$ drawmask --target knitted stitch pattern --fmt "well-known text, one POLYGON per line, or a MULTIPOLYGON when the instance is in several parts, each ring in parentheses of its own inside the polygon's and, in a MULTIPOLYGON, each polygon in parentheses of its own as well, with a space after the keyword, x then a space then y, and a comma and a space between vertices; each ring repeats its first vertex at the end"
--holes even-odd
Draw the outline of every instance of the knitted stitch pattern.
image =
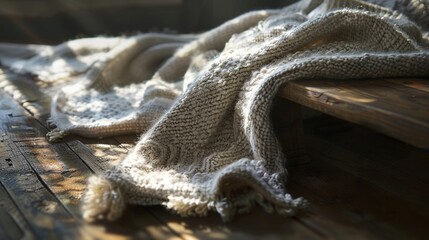
POLYGON ((285 189, 286 178, 285 159, 274 133, 270 117, 271 104, 282 84, 288 81, 304 79, 347 79, 401 77, 429 77, 429 41, 427 32, 426 5, 402 7, 403 13, 377 5, 353 0, 300 1, 284 9, 250 12, 201 35, 146 34, 130 37, 84 39, 72 41, 56 47, 34 47, 32 51, 37 56, 24 61, 3 50, 2 63, 16 72, 31 73, 47 84, 46 93, 54 92, 50 123, 56 127, 47 137, 53 141, 71 133, 89 137, 102 137, 125 133, 144 132, 136 146, 121 163, 101 176, 91 178, 83 200, 83 215, 86 220, 106 219, 113 220, 119 217, 127 204, 153 205, 162 204, 183 216, 203 215, 212 210, 217 211, 224 220, 231 220, 236 213, 249 212, 256 203, 268 211, 290 216, 307 204, 302 198, 293 199, 285 189))

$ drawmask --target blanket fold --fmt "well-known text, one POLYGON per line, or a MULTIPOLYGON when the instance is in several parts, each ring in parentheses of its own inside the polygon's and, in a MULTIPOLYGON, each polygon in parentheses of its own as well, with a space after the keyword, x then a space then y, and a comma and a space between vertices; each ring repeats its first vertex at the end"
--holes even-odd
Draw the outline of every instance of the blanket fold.
POLYGON ((350 79, 400 77, 429 77, 429 40, 427 32, 429 22, 424 13, 429 5, 415 5, 385 4, 393 10, 376 4, 352 0, 308 0, 299 2, 283 9, 251 12, 238 17, 214 29, 199 35, 174 35, 150 33, 131 37, 79 39, 54 47, 34 47, 18 56, 6 51, 7 46, 0 46, 0 59, 3 65, 15 72, 34 75, 47 84, 45 91, 53 97, 50 122, 56 128, 48 134, 49 140, 56 141, 68 134, 76 134, 88 137, 103 137, 121 134, 143 133, 137 145, 120 164, 107 171, 105 175, 91 177, 82 203, 83 217, 89 221, 105 218, 111 220, 118 219, 127 204, 153 205, 162 204, 183 216, 204 215, 209 211, 217 211, 224 220, 231 220, 236 213, 248 212, 257 204, 269 212, 276 212, 283 215, 292 215, 308 203, 302 198, 292 198, 285 188, 287 174, 286 161, 271 122, 271 105, 279 89, 285 82, 303 79, 350 79))

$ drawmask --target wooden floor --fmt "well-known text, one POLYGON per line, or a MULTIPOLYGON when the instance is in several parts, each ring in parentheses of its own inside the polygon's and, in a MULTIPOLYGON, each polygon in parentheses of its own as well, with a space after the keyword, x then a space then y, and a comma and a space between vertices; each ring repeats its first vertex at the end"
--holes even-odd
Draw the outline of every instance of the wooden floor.
POLYGON ((232 223, 223 223, 218 215, 213 214, 205 218, 183 218, 167 211, 161 207, 129 207, 123 218, 113 223, 103 222, 95 224, 86 224, 80 219, 79 200, 85 188, 86 179, 91 175, 100 173, 118 162, 133 146, 136 136, 127 136, 105 139, 85 139, 71 136, 61 143, 48 143, 44 137, 48 130, 45 123, 49 110, 49 99, 40 94, 34 82, 0 72, 0 239, 126 239, 130 238, 137 239, 426 239, 429 235, 429 152, 412 147, 364 128, 324 116, 307 121, 305 125, 308 157, 289 161, 288 165, 289 175, 288 190, 295 196, 303 196, 311 202, 309 209, 296 217, 286 218, 256 210, 249 214, 237 216, 232 223))

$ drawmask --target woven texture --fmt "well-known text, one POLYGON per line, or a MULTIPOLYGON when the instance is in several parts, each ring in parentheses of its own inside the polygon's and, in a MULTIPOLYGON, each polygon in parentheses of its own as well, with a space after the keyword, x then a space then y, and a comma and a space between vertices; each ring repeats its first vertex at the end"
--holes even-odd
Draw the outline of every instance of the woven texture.
POLYGON ((111 220, 118 218, 128 203, 145 205, 162 204, 183 216, 203 215, 212 210, 217 211, 224 220, 230 220, 236 213, 249 212, 256 204, 268 211, 290 216, 307 204, 302 198, 293 199, 287 192, 285 186, 287 174, 285 167, 286 160, 275 136, 270 117, 271 105, 278 89, 287 81, 312 78, 349 79, 395 77, 429 77, 429 48, 427 12, 428 3, 415 1, 399 4, 386 1, 371 1, 399 10, 395 11, 375 4, 346 0, 316 1, 301 1, 281 10, 256 11, 245 14, 201 35, 145 34, 133 37, 83 39, 71 41, 56 47, 32 46, 30 52, 18 54, 3 46, 2 64, 16 72, 33 74, 46 84, 46 93, 53 96, 50 124, 57 127, 47 135, 53 141, 71 133, 89 137, 102 137, 128 133, 143 133, 136 146, 121 163, 101 176, 91 178, 82 204, 84 218, 89 221, 104 218, 111 220))

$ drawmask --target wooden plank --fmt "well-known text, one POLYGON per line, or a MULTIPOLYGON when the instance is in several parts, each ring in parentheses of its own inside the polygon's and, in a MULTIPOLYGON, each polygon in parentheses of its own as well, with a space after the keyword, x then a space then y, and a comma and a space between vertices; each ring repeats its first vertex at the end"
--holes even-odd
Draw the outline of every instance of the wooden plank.
POLYGON ((128 150, 121 147, 119 143, 111 138, 109 139, 98 140, 94 139, 84 139, 85 144, 80 141, 76 140, 68 141, 67 144, 77 155, 81 157, 86 164, 98 174, 103 174, 107 170, 119 163, 121 159, 125 156, 128 150))
POLYGON ((416 79, 413 78, 409 79, 387 79, 383 80, 394 84, 400 84, 410 88, 415 88, 413 89, 419 90, 424 92, 429 93, 429 85, 428 80, 420 79, 416 79))
POLYGON ((0 239, 26 239, 35 238, 33 231, 32 231, 22 215, 2 185, 0 185, 0 239))
POLYGON ((23 232, 16 223, 8 212, 2 208, 0 208, 0 239, 20 239, 24 236, 23 232))
POLYGON ((420 90, 429 86, 429 81, 421 81, 418 83, 424 86, 418 89, 398 84, 383 80, 369 80, 351 80, 347 81, 333 80, 304 80, 288 82, 284 86, 280 91, 280 96, 314 109, 348 121, 366 126, 382 133, 418 147, 428 149, 429 147, 429 94, 420 90))

